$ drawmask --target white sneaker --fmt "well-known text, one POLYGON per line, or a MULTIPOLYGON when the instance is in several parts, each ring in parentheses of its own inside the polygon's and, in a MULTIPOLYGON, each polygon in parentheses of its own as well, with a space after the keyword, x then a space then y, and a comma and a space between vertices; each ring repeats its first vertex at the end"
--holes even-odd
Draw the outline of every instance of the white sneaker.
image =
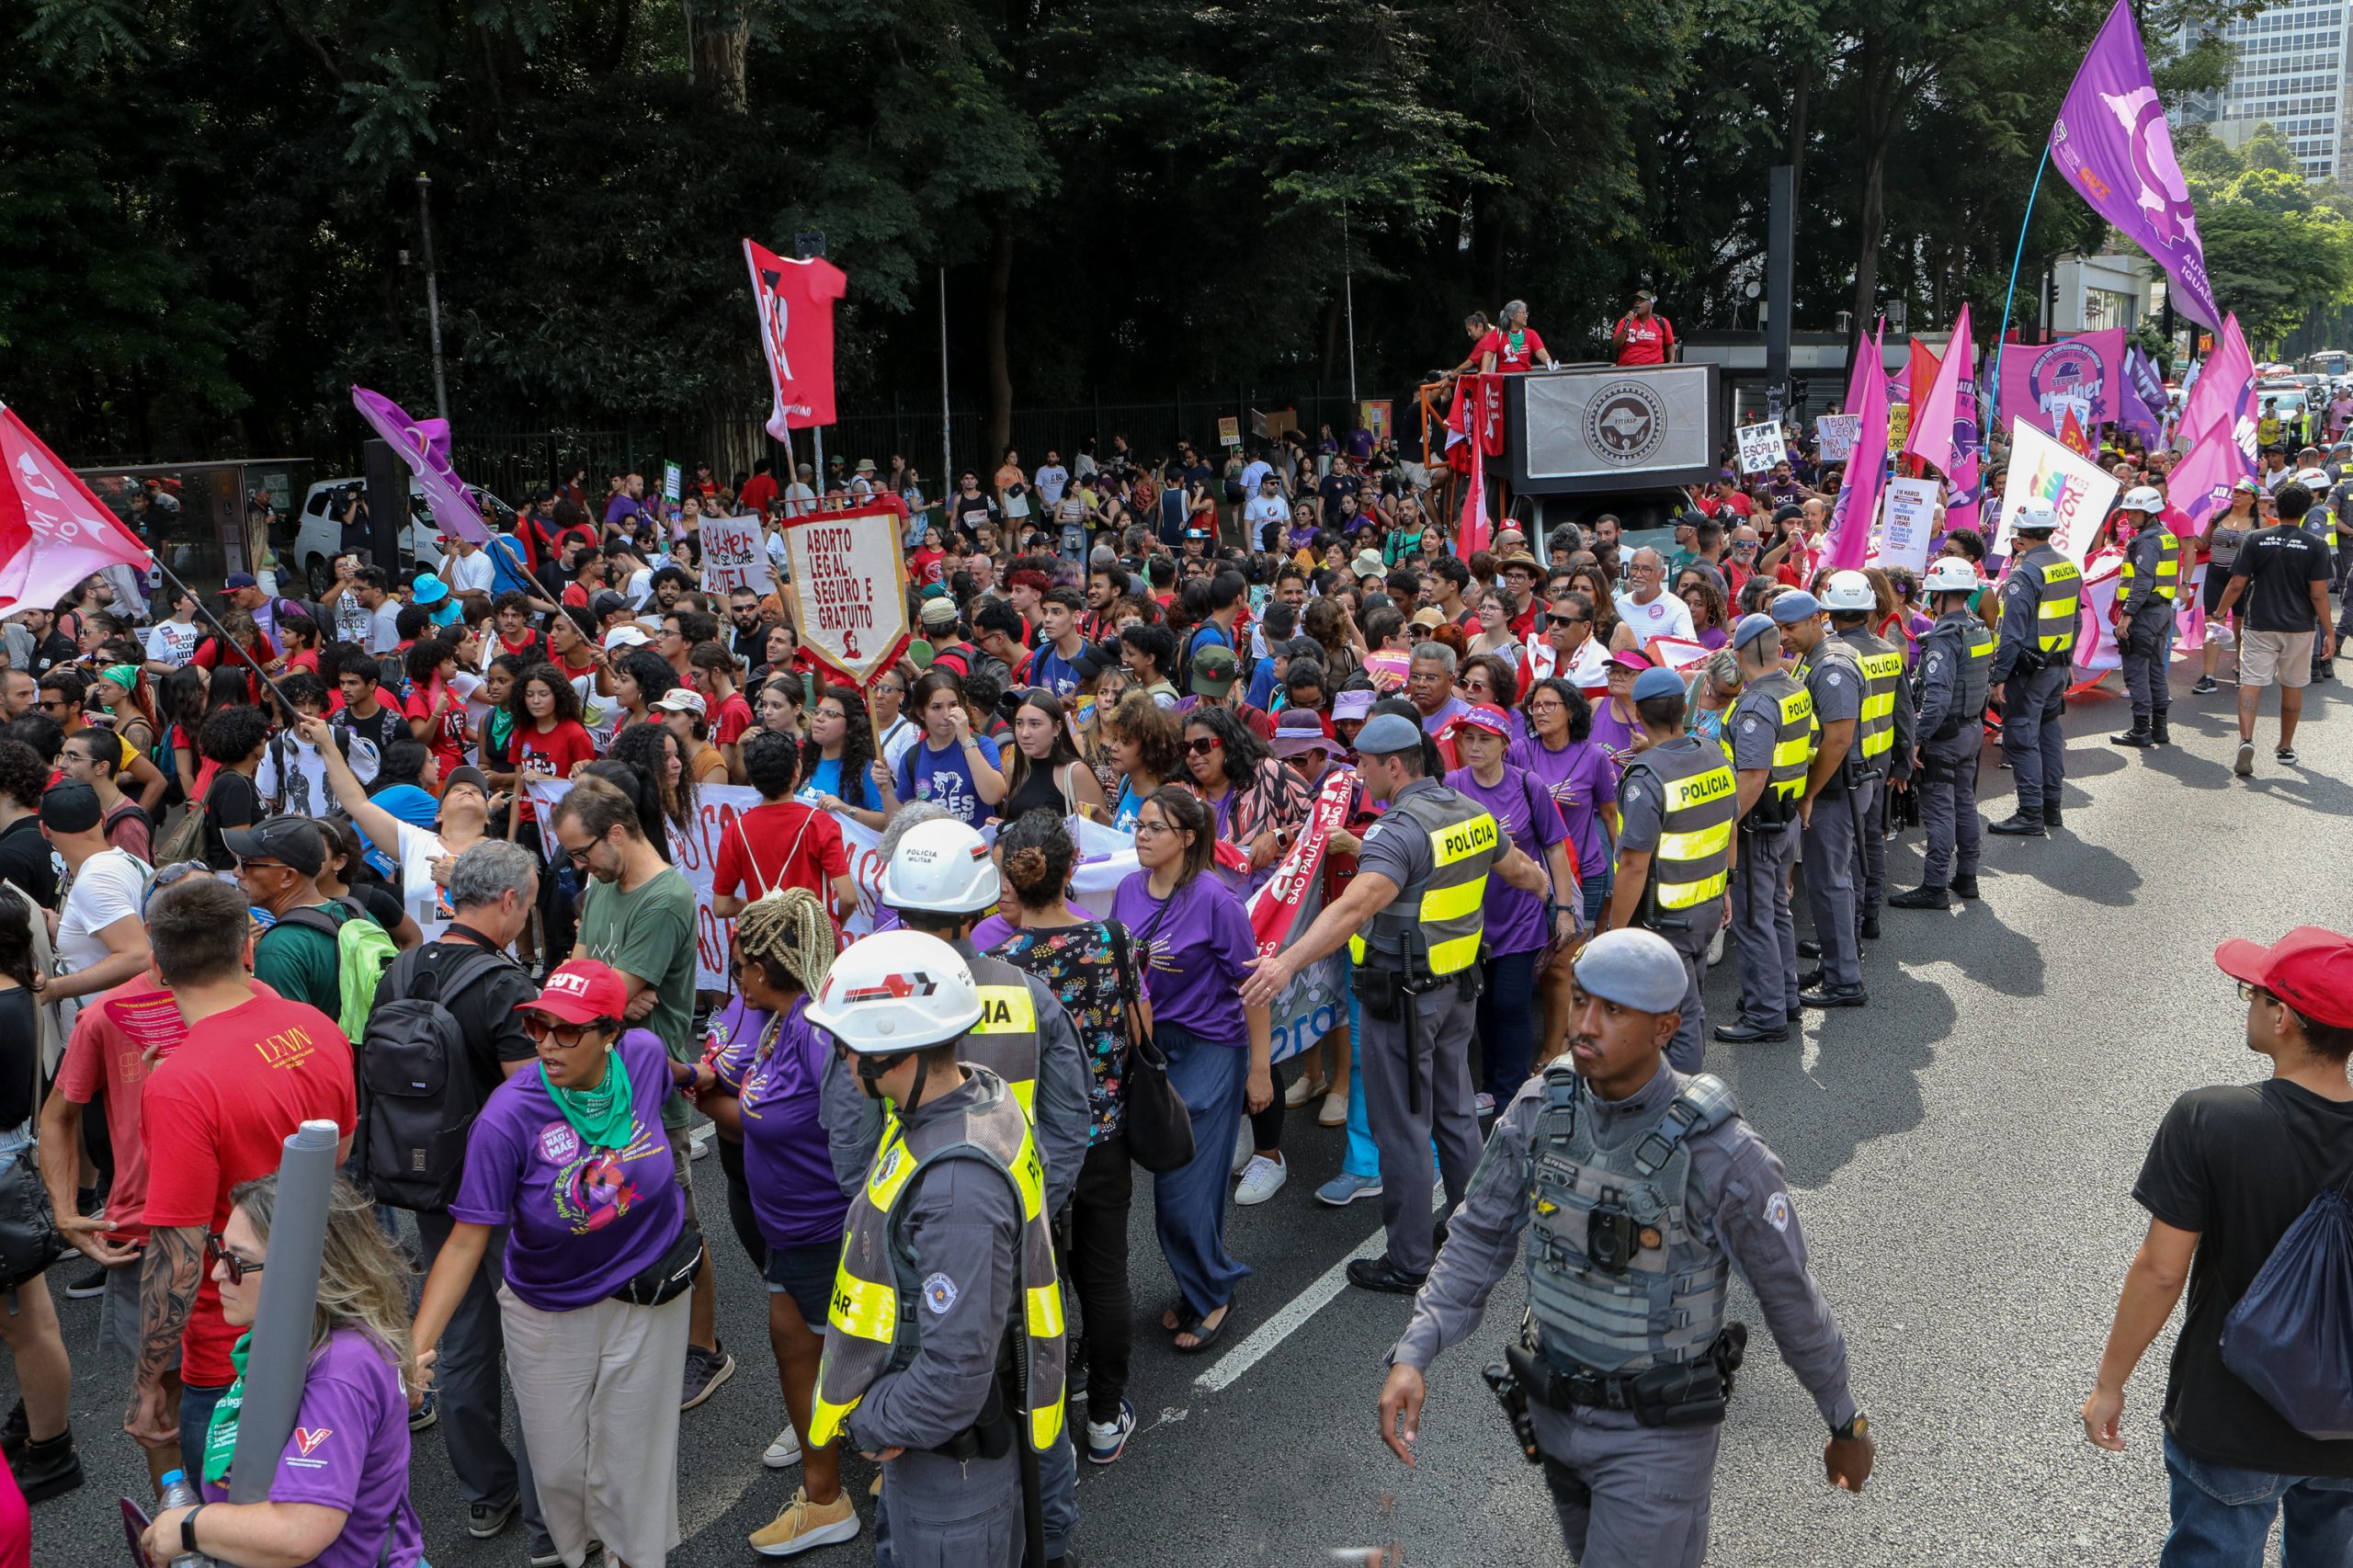
POLYGON ((802 1456, 798 1433, 789 1424, 767 1447, 761 1460, 767 1469, 788 1468, 800 1462, 802 1456))
POLYGON ((1480 1119, 1491 1118, 1495 1115, 1496 1108, 1496 1098, 1492 1095, 1483 1091, 1474 1096, 1474 1112, 1476 1117, 1480 1119))
POLYGON ((1256 1155, 1250 1119, 1245 1115, 1239 1123, 1233 1153, 1230 1175, 1240 1175, 1256 1155))
POLYGON ((1708 948, 1705 963, 1711 969, 1721 962, 1726 949, 1727 928, 1720 925, 1708 948))
POLYGON ((1245 1207, 1266 1201, 1284 1186, 1288 1178, 1287 1162, 1278 1158, 1271 1159, 1254 1153, 1245 1165, 1235 1193, 1235 1202, 1245 1207))

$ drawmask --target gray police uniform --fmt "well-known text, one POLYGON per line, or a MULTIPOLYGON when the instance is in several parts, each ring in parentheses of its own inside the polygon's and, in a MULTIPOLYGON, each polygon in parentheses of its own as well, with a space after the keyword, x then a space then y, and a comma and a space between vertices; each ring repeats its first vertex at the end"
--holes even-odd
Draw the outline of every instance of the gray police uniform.
POLYGON ((2040 822, 2045 809, 2061 805, 2065 770, 2062 711, 2079 622, 2081 570, 2045 541, 2023 550, 2013 561, 2002 583, 1997 643, 1988 678, 2004 688, 2002 748, 2013 769, 2018 814, 2040 822))
POLYGON ((1797 806, 1819 735, 1810 695, 1789 675, 1779 671, 1749 681, 1726 720, 1735 773, 1769 770, 1769 781, 1741 823, 1732 884, 1732 936, 1739 961, 1742 1018, 1752 1028, 1782 1030, 1799 1007, 1798 962, 1788 874, 1798 847, 1797 806))
POLYGON ((1850 646, 1834 635, 1825 635, 1799 665, 1798 674, 1813 699, 1816 719, 1825 727, 1844 720, 1858 721, 1845 759, 1813 801, 1802 834, 1805 884, 1824 984, 1841 988, 1860 986, 1859 901, 1862 869, 1860 832, 1870 812, 1876 781, 1862 775, 1866 732, 1859 720, 1866 692, 1864 676, 1850 646))
POLYGON ((1903 678, 1903 654, 1895 645, 1859 625, 1833 632, 1855 651, 1866 679, 1865 699, 1857 737, 1867 767, 1874 775, 1869 813, 1859 822, 1858 835, 1862 862, 1857 899, 1858 921, 1883 906, 1889 804, 1894 781, 1908 778, 1915 733, 1915 715, 1907 685, 1903 678))
MULTIPOLYGON (((1722 1082, 1665 1069, 1621 1103, 1596 1099, 1563 1058, 1522 1087, 1500 1118, 1391 1361, 1422 1368, 1477 1328, 1490 1293, 1527 1248, 1531 1356, 1555 1378, 1619 1378, 1684 1367, 1702 1387, 1722 1321, 1728 1265, 1750 1285, 1779 1351, 1834 1431, 1855 1417, 1843 1337, 1807 1266, 1804 1240, 1779 1160, 1740 1117, 1722 1082), (1596 1261, 1595 1237, 1608 1221, 1596 1204, 1611 1187, 1624 1195, 1626 1267, 1616 1271, 1596 1261)), ((1577 1402, 1558 1408, 1531 1396, 1529 1411, 1567 1548, 1582 1568, 1679 1568, 1703 1560, 1721 1425, 1721 1384, 1713 1413, 1700 1401, 1683 1426, 1643 1426, 1631 1411, 1577 1402)))
POLYGON ((1636 922, 1664 937, 1683 961, 1687 983, 1677 1031, 1667 1050, 1668 1060, 1680 1071, 1696 1071, 1704 1062, 1707 1027, 1701 988, 1708 949, 1722 920, 1736 803, 1736 782, 1720 743, 1687 733, 1651 747, 1630 758, 1619 787, 1620 849, 1651 854, 1647 883, 1636 922))
POLYGON ((1474 1095, 1467 1061, 1478 995, 1478 937, 1483 927, 1483 881, 1509 847, 1491 815, 1473 801, 1426 777, 1408 783, 1363 835, 1358 873, 1385 876, 1401 891, 1350 947, 1361 1023, 1356 1062, 1364 1091, 1368 1124, 1378 1151, 1388 1262, 1400 1272, 1419 1276, 1429 1269, 1434 1251, 1428 1182, 1433 1141, 1448 1202, 1458 1202, 1480 1156, 1474 1095), (1391 975, 1428 987, 1403 994, 1389 1017, 1375 1012, 1391 975))
POLYGON ((2183 557, 2179 542, 2170 530, 2153 519, 2135 534, 2127 548, 2117 604, 2121 619, 2118 630, 2122 671, 2136 730, 2149 728, 2153 720, 2165 718, 2170 707, 2169 668, 2183 557))
POLYGON ((1926 838, 1922 886, 1942 891, 1953 876, 1973 879, 1979 868, 1982 824, 1976 803, 1976 778, 1983 744, 1982 721, 1986 700, 1995 638, 1975 616, 1963 608, 1940 618, 1922 639, 1917 719, 1921 766, 1915 777, 1926 838))

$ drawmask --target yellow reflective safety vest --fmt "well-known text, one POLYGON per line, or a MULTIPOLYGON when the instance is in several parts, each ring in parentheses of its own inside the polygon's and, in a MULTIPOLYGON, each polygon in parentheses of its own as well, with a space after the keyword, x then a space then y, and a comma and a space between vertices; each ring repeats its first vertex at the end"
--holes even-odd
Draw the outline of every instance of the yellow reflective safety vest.
POLYGON ((2307 514, 2303 520, 2306 529, 2322 537, 2332 553, 2337 549, 2337 521, 2331 507, 2316 504, 2307 514))
POLYGON ((1620 800, 1639 775, 1652 776, 1664 792, 1664 812, 1658 842, 1653 851, 1643 904, 1650 916, 1675 915, 1722 896, 1726 887, 1733 823, 1737 811, 1737 784, 1721 747, 1691 736, 1681 736, 1639 753, 1629 761, 1620 788, 1620 800))
POLYGON ((2027 574, 2035 588, 2037 600, 2036 647, 2045 655, 2070 654, 2075 643, 2079 625, 2081 569, 2045 542, 2021 553, 2013 563, 2012 572, 2027 574))
POLYGON ((966 957, 978 989, 983 1016, 959 1046, 959 1061, 987 1068, 1002 1080, 1025 1114, 1035 1119, 1035 1097, 1040 1044, 1034 996, 1029 987, 1026 972, 1003 960, 974 952, 966 957))
POLYGON ((1727 738, 1747 712, 1756 711, 1775 725, 1775 741, 1766 793, 1753 810, 1766 824, 1785 820, 1802 796, 1811 767, 1818 750, 1820 732, 1811 693, 1787 672, 1778 670, 1747 683, 1725 725, 1727 738))
POLYGON ((2139 608, 2144 596, 2150 594, 2170 604, 2177 599, 2179 583, 2180 542, 2170 529, 2153 520, 2131 540, 2122 564, 2120 585, 2120 601, 2128 614, 2139 608), (2141 570, 2146 566, 2150 580, 2145 585, 2140 583, 2141 570))
POLYGON ((918 1264, 900 1239, 902 1201, 926 1170, 947 1159, 972 1160, 1000 1174, 1017 1194, 1022 1221, 1017 1305, 1006 1332, 1018 1335, 1028 1363, 1028 1410, 1021 1415, 1028 1441, 1040 1452, 1053 1446, 1063 1427, 1065 1345, 1063 1306, 1044 1201, 1044 1177, 1029 1121, 1003 1082, 983 1067, 971 1067, 977 1094, 962 1110, 926 1119, 911 1131, 892 1118, 861 1189, 852 1200, 831 1301, 811 1422, 812 1442, 830 1443, 878 1378, 911 1364, 920 1348, 918 1264))
POLYGON ((1856 732, 1865 766, 1881 769, 1893 745, 1897 688, 1903 676, 1903 651, 1865 630, 1840 631, 1836 635, 1853 650, 1866 683, 1856 732))
POLYGON ((1493 815, 1464 795, 1433 780, 1411 786, 1392 801, 1381 824, 1427 834, 1431 849, 1432 868, 1418 884, 1403 888, 1391 904, 1375 915, 1365 930, 1350 938, 1349 950, 1354 962, 1397 970, 1415 980, 1418 956, 1426 944, 1427 976, 1441 979, 1468 969, 1476 961, 1483 928, 1483 899, 1488 873, 1508 847, 1493 815))

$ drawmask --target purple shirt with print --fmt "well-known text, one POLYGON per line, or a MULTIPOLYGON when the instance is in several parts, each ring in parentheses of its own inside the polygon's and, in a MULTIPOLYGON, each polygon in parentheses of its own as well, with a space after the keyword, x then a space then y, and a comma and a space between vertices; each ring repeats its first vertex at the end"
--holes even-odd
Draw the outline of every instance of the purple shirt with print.
POLYGON ((1211 873, 1196 876, 1164 901, 1152 896, 1148 872, 1139 870, 1121 881, 1112 900, 1111 916, 1126 925, 1141 947, 1150 945, 1142 977, 1154 1024, 1183 1029, 1212 1043, 1238 1047, 1246 1044, 1249 1032, 1238 991, 1257 948, 1242 902, 1211 873))
POLYGON ((1590 739, 1608 753, 1612 762, 1620 768, 1633 755, 1642 733, 1638 721, 1631 719, 1621 721, 1611 710, 1611 699, 1606 696, 1594 703, 1590 739))
POLYGON ((1555 750, 1531 740, 1514 743, 1506 751, 1506 762, 1521 768, 1552 794, 1563 820, 1581 881, 1601 875, 1608 856, 1597 809, 1615 801, 1620 769, 1604 747, 1590 738, 1555 750))
MULTIPOLYGON (((292 1431, 281 1451, 267 1494, 269 1503, 314 1505, 347 1514, 342 1532, 313 1562, 319 1568, 411 1568, 424 1561, 420 1524, 407 1495, 411 1442, 408 1403, 392 1357, 376 1340, 354 1327, 334 1331, 309 1360, 292 1431)), ((205 1486, 205 1502, 226 1501, 229 1488, 223 1483, 205 1486)))
MULTIPOLYGON (((1484 807, 1495 819, 1510 840, 1540 865, 1546 864, 1546 850, 1566 838, 1565 828, 1545 784, 1506 762, 1500 781, 1493 790, 1482 785, 1469 767, 1449 771, 1444 783, 1484 807)), ((1492 954, 1506 955, 1541 949, 1551 942, 1543 895, 1515 887, 1492 871, 1486 881, 1483 901, 1485 946, 1492 954)))
POLYGON ((839 1241, 848 1204, 834 1176, 825 1131, 819 1120, 819 1083, 830 1051, 805 1019, 806 996, 795 998, 770 1044, 762 1047, 773 1014, 749 1006, 739 997, 732 997, 713 1021, 714 1041, 725 1031, 727 1040, 711 1062, 715 1074, 740 1096, 745 1180, 760 1235, 772 1248, 801 1247, 839 1241))
POLYGON ((520 1301, 547 1312, 571 1311, 606 1298, 663 1256, 679 1234, 685 1210, 660 1112, 674 1089, 667 1055, 658 1037, 647 1029, 631 1028, 613 1046, 630 1073, 635 1127, 627 1147, 618 1150, 588 1148, 556 1105, 538 1067, 521 1069, 494 1088, 469 1136, 466 1168, 451 1217, 463 1222, 513 1227, 504 1255, 504 1279, 520 1301))

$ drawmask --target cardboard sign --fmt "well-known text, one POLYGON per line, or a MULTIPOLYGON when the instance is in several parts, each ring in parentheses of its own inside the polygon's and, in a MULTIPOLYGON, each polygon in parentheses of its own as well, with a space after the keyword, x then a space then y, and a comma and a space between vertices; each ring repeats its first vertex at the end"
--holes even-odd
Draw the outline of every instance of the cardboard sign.
POLYGON ((1890 405, 1888 412, 1889 445, 1891 450, 1900 450, 1908 436, 1910 425, 1911 410, 1909 403, 1895 403, 1890 405))
POLYGON ((699 526, 699 539, 703 554, 703 585, 707 592, 724 594, 741 586, 762 596, 771 591, 775 583, 765 548, 765 528, 760 517, 745 516, 728 517, 704 517, 699 526))
POLYGON ((789 519, 781 530, 788 551, 790 607, 804 649, 861 688, 904 649, 910 637, 899 516, 893 508, 878 506, 789 519))
POLYGON ((1844 463, 1847 461, 1859 437, 1859 416, 1854 414, 1818 415, 1815 424, 1820 460, 1824 463, 1844 463))
POLYGON ((1739 466, 1743 473, 1751 475, 1768 472, 1787 455, 1781 428, 1778 423, 1769 422, 1738 427, 1736 431, 1739 466))
POLYGON ((1918 574, 1926 569, 1942 484, 1938 480, 1898 478, 1889 481, 1884 496, 1875 563, 1884 568, 1903 565, 1918 574))
POLYGON ((674 503, 679 501, 682 495, 682 469, 680 464, 674 462, 665 462, 664 471, 663 494, 665 498, 674 503))
POLYGON ((1389 400, 1369 401, 1359 402, 1359 425, 1372 436, 1376 446, 1388 439, 1392 432, 1393 417, 1392 403, 1389 400))
POLYGON ((1296 410, 1294 406, 1277 410, 1251 410, 1250 417, 1253 433, 1267 439, 1279 439, 1290 432, 1298 428, 1296 410))
POLYGON ((2006 556, 2018 553, 2011 527, 2022 506, 2032 500, 2049 501, 2057 509, 2060 524, 2049 540, 2059 552, 2081 566, 2092 538, 2121 488, 2117 480, 2021 417, 2012 419, 2011 449, 2003 497, 2000 527, 1992 551, 2006 556))
POLYGON ((1218 422, 1221 445, 1224 447, 1237 447, 1242 443, 1239 416, 1220 416, 1218 422))

